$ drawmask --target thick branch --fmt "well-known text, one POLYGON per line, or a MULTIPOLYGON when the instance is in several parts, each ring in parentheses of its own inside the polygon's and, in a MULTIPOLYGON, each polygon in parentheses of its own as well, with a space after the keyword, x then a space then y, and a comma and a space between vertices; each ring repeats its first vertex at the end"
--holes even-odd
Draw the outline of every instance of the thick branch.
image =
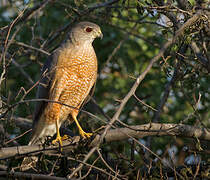
MULTIPOLYGON (((202 140, 210 140, 210 129, 194 127, 189 125, 179 124, 169 124, 153 123, 149 123, 147 124, 141 125, 131 126, 128 128, 121 128, 113 129, 108 131, 105 137, 105 142, 109 142, 116 141, 125 140, 129 138, 129 136, 136 138, 142 138, 148 136, 178 136, 190 138, 194 138, 195 137, 202 140)), ((98 141, 99 137, 99 135, 97 135, 91 144, 93 146, 98 141)))
MULTIPOLYGON (((52 176, 40 174, 25 173, 21 172, 12 172, 4 171, 0 171, 0 177, 7 177, 7 179, 9 175, 9 177, 18 178, 24 178, 22 179, 29 178, 35 180, 66 180, 66 178, 52 176)), ((69 179, 72 180, 76 178, 71 178, 73 179, 69 179)))
MULTIPOLYGON (((189 138, 197 138, 201 140, 206 140, 210 141, 210 129, 202 128, 200 128, 188 125, 180 124, 170 124, 150 123, 148 124, 132 126, 131 126, 127 128, 122 128, 112 129, 108 131, 104 139, 104 142, 108 143, 110 142, 124 140, 128 139, 131 137, 138 138, 142 138, 146 136, 179 136, 189 138)), ((42 151, 47 154, 50 153, 54 153, 58 152, 59 148, 58 146, 50 146, 34 145, 32 146, 21 146, 5 148, 1 148, 0 151, 0 160, 8 158, 19 155, 19 156, 24 155, 31 153, 36 154, 41 152, 42 151)), ((69 141, 68 140, 64 141, 63 152, 67 152, 72 151, 72 150, 77 148, 79 143, 80 143, 81 139, 79 136, 75 137, 69 141)), ((92 142, 90 143, 90 147, 94 147, 100 140, 100 135, 96 135, 92 142)))

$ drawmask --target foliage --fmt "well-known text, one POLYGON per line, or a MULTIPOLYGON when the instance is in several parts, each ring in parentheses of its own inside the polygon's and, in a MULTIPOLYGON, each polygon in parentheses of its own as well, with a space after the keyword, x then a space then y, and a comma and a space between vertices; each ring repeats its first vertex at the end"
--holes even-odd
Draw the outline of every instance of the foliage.
MULTIPOLYGON (((210 53, 209 49, 210 45, 209 37, 210 33, 209 12, 209 6, 207 1, 172 1, 166 0, 156 1, 148 0, 138 1, 114 0, 105 2, 89 0, 85 1, 79 0, 48 0, 44 1, 22 0, 17 1, 0 2, 0 38, 1 58, 0 101, 1 111, 0 130, 1 134, 0 139, 2 147, 18 145, 14 142, 6 144, 8 140, 21 134, 27 130, 16 122, 16 117, 23 117, 31 120, 35 102, 20 103, 21 101, 35 99, 36 95, 36 83, 39 79, 40 69, 50 53, 57 48, 66 37, 73 24, 79 21, 90 21, 100 25, 104 35, 103 40, 95 40, 94 46, 99 62, 99 72, 95 92, 93 98, 108 117, 112 118, 123 99, 129 91, 138 77, 147 67, 151 60, 160 50, 169 39, 173 37, 176 31, 194 15, 199 11, 203 14, 197 21, 184 30, 183 34, 165 51, 163 56, 157 61, 139 86, 133 96, 129 100, 121 113, 119 120, 128 125, 138 125, 153 122, 165 123, 186 124, 196 127, 210 128, 210 88, 209 84, 210 80, 210 53), (16 102, 17 106, 9 108, 16 102), (39 6, 39 10, 33 8, 39 6), (145 104, 141 103, 140 98, 145 104)), ((184 166, 182 169, 177 169, 177 173, 186 178, 190 176, 206 177, 203 166, 208 168, 209 151, 209 141, 200 142, 197 138, 192 139, 158 136, 160 137, 147 137, 137 140, 146 145, 150 150, 159 155, 160 159, 150 153, 142 146, 129 138, 124 141, 107 143, 101 146, 101 155, 104 161, 100 157, 99 153, 94 153, 87 163, 92 164, 114 175, 113 171, 119 172, 122 176, 116 176, 120 179, 166 178, 166 176, 175 176, 167 164, 177 167, 184 166), (190 164, 186 161, 191 155, 195 156, 190 164), (191 172, 183 165, 193 165, 191 172), (184 151, 182 147, 187 147, 188 151, 184 151), (196 170, 198 163, 201 169, 196 170), (198 156, 199 162, 195 161, 198 156), (202 150, 197 147, 201 146, 202 150), (108 167, 104 162, 108 163, 108 167)), ((40 155, 39 173, 65 177, 73 171, 88 152, 88 147, 83 152, 83 147, 67 156, 50 156, 40 155)), ((107 120, 94 103, 90 102, 83 109, 97 116, 97 119, 81 111, 80 117, 82 126, 88 131, 94 131, 99 128, 107 125, 107 120)), ((92 179, 98 177, 108 179, 108 175, 94 168, 88 173, 89 166, 85 166, 82 170, 83 175, 88 172, 87 178, 92 179)), ((2 160, 0 163, 11 169, 21 164, 21 157, 9 162, 2 160)), ((17 139, 19 145, 26 145, 29 139, 27 135, 17 139)), ((78 133, 75 124, 64 124, 76 134, 78 133)), ((124 127, 119 122, 115 122, 115 127, 124 127)))

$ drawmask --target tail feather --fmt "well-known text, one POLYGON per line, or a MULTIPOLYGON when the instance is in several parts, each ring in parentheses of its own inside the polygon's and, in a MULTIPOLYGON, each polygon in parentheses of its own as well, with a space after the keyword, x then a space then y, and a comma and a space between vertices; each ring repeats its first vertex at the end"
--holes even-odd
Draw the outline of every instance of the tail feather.
MULTIPOLYGON (((28 145, 43 144, 45 141, 47 136, 53 136, 56 132, 56 126, 55 124, 47 125, 43 126, 45 125, 39 121, 40 122, 39 126, 37 125, 33 130, 31 139, 28 145)), ((25 171, 34 167, 35 167, 38 160, 38 158, 34 156, 30 157, 26 157, 24 158, 22 163, 20 167, 21 170, 24 171, 25 171)))

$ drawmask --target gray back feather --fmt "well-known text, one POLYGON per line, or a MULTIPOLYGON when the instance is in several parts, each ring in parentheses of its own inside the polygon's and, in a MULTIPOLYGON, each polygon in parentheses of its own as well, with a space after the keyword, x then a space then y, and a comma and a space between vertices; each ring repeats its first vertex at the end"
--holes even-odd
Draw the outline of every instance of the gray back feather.
MULTIPOLYGON (((54 76, 54 69, 56 66, 58 58, 58 52, 57 50, 50 56, 49 56, 42 69, 41 74, 41 78, 38 87, 36 98, 39 99, 49 99, 49 91, 51 86, 52 80, 54 76)), ((37 101, 35 106, 35 110, 33 116, 33 129, 35 129, 35 126, 39 120, 39 119, 43 112, 47 104, 47 102, 45 101, 37 101)))

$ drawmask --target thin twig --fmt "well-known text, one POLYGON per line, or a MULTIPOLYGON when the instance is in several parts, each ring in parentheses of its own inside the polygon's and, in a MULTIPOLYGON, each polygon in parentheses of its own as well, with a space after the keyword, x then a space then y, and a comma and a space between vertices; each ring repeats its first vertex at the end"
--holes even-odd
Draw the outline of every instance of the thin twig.
POLYGON ((30 49, 35 50, 49 56, 52 54, 42 49, 31 46, 26 44, 22 42, 20 42, 14 41, 16 42, 12 42, 16 44, 30 49))
POLYGON ((145 106, 153 110, 153 111, 157 111, 157 109, 156 109, 151 106, 147 104, 143 101, 138 98, 134 92, 134 97, 141 103, 145 106))
POLYGON ((34 81, 32 79, 25 71, 20 65, 21 64, 18 64, 13 58, 12 60, 12 64, 14 64, 20 71, 23 75, 24 76, 25 76, 29 83, 32 85, 34 84, 34 81))
POLYGON ((8 144, 13 141, 23 136, 31 131, 33 129, 29 129, 29 130, 14 138, 9 140, 10 141, 5 142, 4 145, 8 144))
POLYGON ((114 173, 117 178, 118 176, 121 177, 123 176, 119 174, 111 168, 108 164, 104 159, 101 153, 100 152, 99 148, 97 148, 97 152, 102 161, 109 170, 114 173))
POLYGON ((72 178, 79 170, 81 170, 84 165, 85 162, 86 164, 86 162, 95 151, 96 151, 97 147, 93 147, 85 157, 83 161, 82 160, 82 164, 81 162, 78 167, 69 175, 68 174, 68 179, 72 178))

